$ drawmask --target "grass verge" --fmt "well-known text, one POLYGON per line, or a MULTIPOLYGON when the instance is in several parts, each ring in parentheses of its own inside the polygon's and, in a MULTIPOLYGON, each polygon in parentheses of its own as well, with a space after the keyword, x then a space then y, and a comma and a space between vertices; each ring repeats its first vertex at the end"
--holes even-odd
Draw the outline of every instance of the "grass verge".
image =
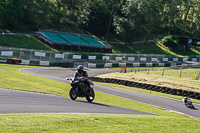
POLYGON ((175 133, 179 132, 198 133, 200 129, 199 125, 200 123, 199 121, 194 121, 190 119, 175 118, 169 117, 157 117, 153 116, 133 115, 129 115, 107 114, 52 114, 19 114, 17 115, 0 115, 0 132, 8 133, 9 132, 23 132, 30 133, 35 132, 33 133, 40 132, 97 132, 124 132, 142 132, 155 133, 159 132, 166 133, 175 133))

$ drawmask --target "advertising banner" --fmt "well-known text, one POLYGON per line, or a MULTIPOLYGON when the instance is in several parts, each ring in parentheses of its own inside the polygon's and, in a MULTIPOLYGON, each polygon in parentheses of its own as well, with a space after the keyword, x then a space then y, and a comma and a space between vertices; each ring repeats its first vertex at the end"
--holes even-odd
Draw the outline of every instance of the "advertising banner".
POLYGON ((173 58, 173 61, 178 61, 178 58, 173 58))
POLYGON ((144 57, 140 57, 140 61, 146 61, 146 58, 144 57))
POLYGON ((158 58, 152 58, 152 61, 158 61, 158 58))
POLYGON ((55 54, 55 58, 64 58, 64 54, 55 54))
POLYGON ((183 61, 188 61, 188 58, 183 58, 183 61))
POLYGON ((88 59, 96 59, 96 56, 88 56, 88 59))
POLYGON ((135 57, 128 57, 129 62, 130 61, 134 61, 135 59, 135 57))
POLYGON ((102 59, 104 60, 106 57, 106 60, 109 60, 110 57, 108 56, 103 56, 102 59))
POLYGON ((46 55, 46 53, 39 52, 35 52, 35 56, 45 57, 46 55))
POLYGON ((13 56, 13 51, 1 51, 1 56, 13 56))
POLYGON ((197 58, 192 58, 192 61, 197 61, 197 58))
POLYGON ((122 60, 122 57, 116 57, 116 60, 122 60))
POLYGON ((82 56, 80 55, 73 55, 73 59, 81 59, 82 56))
POLYGON ((163 61, 168 61, 168 58, 163 58, 163 61))

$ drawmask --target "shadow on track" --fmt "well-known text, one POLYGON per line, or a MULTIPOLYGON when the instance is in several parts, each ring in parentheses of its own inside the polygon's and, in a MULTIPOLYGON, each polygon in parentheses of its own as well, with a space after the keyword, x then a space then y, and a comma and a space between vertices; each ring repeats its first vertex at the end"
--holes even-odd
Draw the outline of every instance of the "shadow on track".
POLYGON ((195 110, 199 110, 196 108, 192 109, 195 110))
POLYGON ((75 101, 85 103, 92 104, 101 106, 110 107, 112 106, 104 104, 94 102, 90 103, 86 101, 78 100, 75 101))

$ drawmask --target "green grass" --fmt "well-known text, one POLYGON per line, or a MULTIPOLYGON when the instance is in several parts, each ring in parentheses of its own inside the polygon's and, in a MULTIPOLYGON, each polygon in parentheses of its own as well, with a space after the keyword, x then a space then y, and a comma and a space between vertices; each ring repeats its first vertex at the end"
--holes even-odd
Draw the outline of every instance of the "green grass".
MULTIPOLYGON (((102 132, 167 132, 192 132, 198 132, 200 128, 199 126, 200 122, 194 119, 178 114, 166 111, 167 110, 148 105, 106 94, 95 92, 96 94, 95 101, 93 102, 104 104, 116 106, 145 112, 160 115, 158 116, 139 115, 107 114, 0 114, 0 132, 41 132, 102 132)), ((62 96, 69 97, 68 94, 70 86, 67 84, 23 73, 19 71, 19 69, 26 68, 34 68, 30 66, 12 65, 4 64, 0 64, 0 88, 14 89, 46 93, 62 96)))
POLYGON ((180 51, 170 50, 169 48, 159 43, 151 42, 152 43, 144 44, 134 44, 128 45, 118 44, 120 45, 116 44, 111 44, 113 47, 113 51, 111 52, 116 53, 123 53, 140 54, 158 54, 173 55, 177 56, 182 57, 182 55, 200 55, 200 47, 198 47, 190 46, 189 50, 185 51, 186 52, 180 51))
POLYGON ((180 57, 184 57, 181 55, 187 55, 185 56, 190 55, 200 55, 200 47, 196 46, 189 46, 189 49, 183 52, 184 51, 180 51, 170 50, 170 48, 169 48, 164 45, 160 43, 155 43, 155 45, 161 49, 161 52, 162 50, 165 54, 174 55, 180 57))
POLYGON ((120 45, 115 44, 111 44, 113 47, 113 53, 125 53, 140 54, 168 54, 164 51, 153 42, 152 43, 144 44, 136 44, 128 45, 118 44, 120 45))
POLYGON ((16 115, 0 115, 0 132, 7 133, 11 132, 13 133, 17 132, 20 133, 24 132, 28 133, 53 132, 60 132, 58 133, 71 132, 75 133, 82 132, 99 132, 110 133, 110 132, 114 133, 118 132, 129 133, 136 132, 147 133, 145 132, 152 133, 176 133, 180 132, 189 133, 198 133, 200 129, 200 122, 195 120, 185 118, 162 117, 154 116, 132 115, 105 114, 20 114, 16 115))
POLYGON ((4 35, 0 35, 0 46, 12 47, 23 48, 32 49, 47 50, 58 51, 53 49, 52 48, 45 44, 40 41, 34 37, 32 36, 14 36, 4 35))

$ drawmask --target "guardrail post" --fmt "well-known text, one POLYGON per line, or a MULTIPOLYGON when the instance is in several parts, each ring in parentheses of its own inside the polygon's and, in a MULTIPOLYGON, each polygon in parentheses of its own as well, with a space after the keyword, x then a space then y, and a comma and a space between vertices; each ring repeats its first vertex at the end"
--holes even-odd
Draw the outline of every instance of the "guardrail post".
POLYGON ((31 57, 33 49, 31 49, 30 55, 30 59, 31 61, 31 57))
POLYGON ((135 67, 135 74, 136 72, 136 65, 135 67))
POLYGON ((182 75, 182 67, 180 73, 180 79, 182 75))
POLYGON ((51 50, 50 55, 49 61, 51 61, 51 56, 52 52, 51 50))
POLYGON ((164 67, 163 69, 162 76, 164 76, 164 67))
POLYGON ((200 70, 196 79, 197 80, 199 80, 200 74, 200 70))

